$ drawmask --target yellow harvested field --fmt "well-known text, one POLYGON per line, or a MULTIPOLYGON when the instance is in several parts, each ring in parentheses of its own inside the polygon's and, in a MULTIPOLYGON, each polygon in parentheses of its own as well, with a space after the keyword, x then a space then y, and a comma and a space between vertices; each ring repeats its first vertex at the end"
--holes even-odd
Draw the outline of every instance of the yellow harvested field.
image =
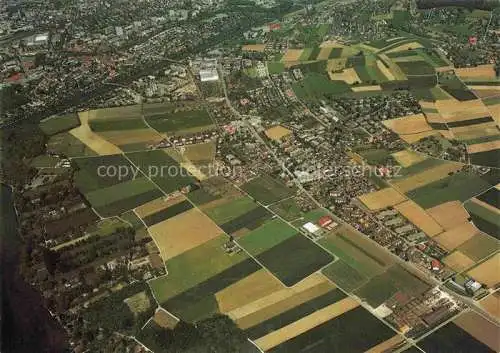
POLYGON ((466 222, 469 217, 468 213, 460 201, 450 201, 433 207, 426 210, 429 215, 435 220, 446 230, 452 229, 458 224, 466 222))
POLYGON ((158 308, 153 317, 153 321, 160 326, 164 328, 171 329, 175 328, 175 327, 179 321, 177 318, 176 318, 171 314, 162 308, 158 308))
POLYGON ((347 58, 339 58, 335 59, 329 59, 327 62, 327 72, 330 73, 337 71, 343 70, 345 67, 347 60, 347 58))
POLYGON ((285 137, 289 136, 292 132, 292 131, 280 125, 277 125, 266 130, 265 133, 267 137, 275 141, 278 141, 285 137))
POLYGON ((406 200, 405 196, 393 188, 389 187, 389 188, 382 189, 374 192, 362 195, 358 197, 361 202, 371 211, 375 211, 389 207, 400 203, 406 200))
POLYGON ((214 140, 209 142, 189 145, 183 146, 182 153, 183 157, 189 160, 194 163, 198 162, 207 161, 211 161, 215 158, 216 150, 216 144, 214 140))
POLYGON ((154 225, 149 228, 150 233, 154 239, 160 250, 160 254, 164 261, 168 260, 208 241, 224 233, 210 218, 196 208, 194 208, 154 225))
POLYGON ((254 341, 256 345, 264 351, 269 350, 288 340, 289 340, 318 326, 359 306, 359 303, 352 298, 348 297, 315 312, 277 330, 254 341))
POLYGON ((375 91, 379 91, 383 89, 382 88, 380 85, 372 85, 368 86, 355 86, 351 87, 352 91, 357 92, 375 91))
POLYGON ((426 137, 432 136, 436 136, 440 134, 441 133, 437 130, 428 130, 430 131, 426 131, 418 133, 412 134, 402 135, 398 136, 404 141, 410 144, 416 143, 417 142, 426 137))
POLYGON ((496 72, 495 74, 494 64, 487 64, 483 65, 479 65, 475 67, 465 68, 455 68, 455 74, 463 80, 474 79, 483 79, 487 80, 496 78, 496 72))
POLYGON ((454 128, 450 129, 457 140, 468 140, 473 139, 490 136, 495 136, 500 135, 499 131, 497 127, 497 123, 492 121, 486 123, 469 126, 454 128))
POLYGON ((116 131, 111 131, 99 132, 98 134, 108 141, 115 145, 120 145, 140 143, 147 143, 154 144, 159 142, 164 138, 154 130, 145 128, 147 129, 130 130, 116 131))
POLYGON ((396 187, 400 192, 404 193, 421 187, 431 183, 442 179, 448 176, 449 173, 459 171, 464 165, 460 163, 450 162, 444 162, 437 166, 433 167, 416 174, 400 179, 394 179, 392 185, 396 187))
POLYGON ((500 140, 496 141, 494 141, 486 142, 478 144, 470 145, 467 146, 467 152, 469 153, 473 153, 489 151, 497 149, 500 149, 500 140))
POLYGON ((303 51, 303 49, 288 49, 281 59, 282 62, 288 62, 292 61, 294 62, 299 61, 299 59, 303 51))
POLYGON ((423 161, 427 159, 427 157, 423 154, 415 152, 411 150, 401 150, 403 151, 396 152, 392 154, 392 156, 398 163, 400 165, 405 168, 423 161))
POLYGON ((496 105, 492 105, 488 106, 489 112, 490 110, 491 115, 496 122, 498 126, 499 123, 500 125, 500 104, 494 104, 496 105))
POLYGON ((472 90, 482 90, 495 91, 497 94, 500 93, 500 85, 468 85, 468 88, 472 90))
POLYGON ((163 151, 176 161, 178 162, 180 166, 186 170, 192 175, 201 181, 207 179, 207 177, 187 156, 187 154, 182 153, 186 149, 180 149, 168 148, 163 151))
POLYGON ((435 102, 432 102, 421 100, 417 102, 419 103, 419 104, 423 110, 427 108, 428 109, 436 109, 436 107, 435 102))
POLYGON ((423 46, 421 43, 417 42, 410 42, 412 43, 403 44, 399 46, 389 50, 385 52, 386 54, 396 52, 409 50, 413 49, 422 48, 423 46))
POLYGON ((362 44, 359 44, 356 46, 362 49, 364 49, 370 52, 375 52, 379 51, 379 49, 368 45, 364 43, 360 43, 362 44))
POLYGON ((320 44, 320 48, 331 48, 329 49, 336 48, 343 48, 344 46, 343 44, 338 42, 339 41, 332 40, 328 40, 326 41, 325 41, 320 44))
POLYGON ((354 69, 352 68, 349 68, 345 69, 341 72, 334 73, 330 72, 329 73, 330 80, 334 80, 343 81, 349 84, 350 85, 356 82, 361 82, 361 80, 354 69))
POLYGON ((425 117, 426 116, 428 123, 445 123, 445 121, 443 117, 438 113, 424 113, 425 117))
POLYGON ((459 101, 455 99, 448 99, 446 100, 439 100, 435 102, 436 107, 441 115, 447 122, 451 122, 469 120, 483 117, 489 115, 488 110, 484 104, 480 99, 471 100, 467 101, 459 101))
POLYGON ((255 301, 280 290, 285 289, 281 283, 265 269, 262 269, 231 285, 216 293, 215 296, 221 313, 226 313, 255 301))
POLYGON ((402 62, 420 62, 424 61, 422 57, 418 55, 413 55, 411 56, 404 56, 400 57, 392 58, 393 61, 397 63, 402 62))
POLYGON ((443 263, 447 266, 458 273, 459 273, 469 268, 474 265, 475 262, 467 256, 458 250, 456 250, 449 255, 447 256, 443 259, 443 263))
POLYGON ((237 323, 240 327, 244 329, 255 325, 286 310, 325 293, 335 288, 335 287, 326 277, 319 273, 315 273, 292 287, 288 287, 274 292, 235 309, 226 314, 237 323))
POLYGON ((396 335, 391 338, 373 347, 366 351, 364 352, 367 353, 383 353, 392 352, 397 348, 404 342, 404 338, 400 335, 396 335))
POLYGON ((389 68, 385 66, 383 62, 381 60, 377 60, 376 63, 376 64, 379 69, 383 74, 389 81, 396 80, 396 78, 389 68))
POLYGON ((246 44, 248 45, 243 45, 242 50, 243 51, 251 51, 262 52, 265 50, 266 46, 265 44, 246 44))
POLYGON ((466 273, 473 278, 477 281, 486 285, 491 288, 496 288, 500 281, 500 253, 498 253, 492 257, 479 265, 475 267, 471 270, 466 273))
POLYGON ((500 319, 500 292, 496 292, 486 297, 486 298, 480 301, 480 305, 489 313, 494 316, 498 319, 500 319))
POLYGON ((483 343, 489 347, 495 352, 500 352, 500 327, 496 325, 474 311, 470 311, 463 314, 453 321, 457 325, 479 341, 483 343))
POLYGON ((431 237, 435 236, 443 231, 442 227, 421 207, 412 200, 409 200, 394 206, 395 209, 418 228, 431 237))
POLYGON ((413 114, 405 117, 387 120, 384 120, 383 123, 386 127, 394 132, 399 135, 414 134, 429 131, 433 128, 428 124, 424 114, 413 114))
POLYGON ((479 233, 479 230, 472 224, 468 222, 464 222, 451 229, 444 232, 434 237, 433 240, 437 242, 440 246, 449 251, 453 250, 459 246, 479 233))
POLYGON ((180 193, 171 194, 167 199, 167 197, 161 197, 157 199, 151 201, 136 208, 135 211, 140 218, 144 218, 152 214, 185 200, 186 199, 184 195, 180 193))
POLYGON ((325 47, 321 47, 320 53, 318 55, 316 59, 317 60, 328 60, 329 56, 331 52, 334 47, 330 47, 326 46, 325 47))
POLYGON ((104 155, 121 154, 122 152, 120 149, 97 134, 93 132, 88 124, 89 118, 89 111, 78 113, 81 124, 80 126, 69 131, 69 133, 75 137, 96 153, 100 155, 104 155))

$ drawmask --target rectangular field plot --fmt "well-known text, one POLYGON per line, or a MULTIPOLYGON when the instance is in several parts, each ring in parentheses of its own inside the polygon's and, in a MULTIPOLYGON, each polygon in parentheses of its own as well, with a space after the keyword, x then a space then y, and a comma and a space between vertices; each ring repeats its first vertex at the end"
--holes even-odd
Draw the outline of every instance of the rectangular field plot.
POLYGON ((292 237, 298 233, 298 231, 284 222, 278 219, 274 219, 265 223, 265 224, 239 239, 239 244, 247 251, 253 255, 257 255, 277 245, 287 239, 292 237))
POLYGON ((292 221, 304 215, 302 211, 301 211, 300 207, 295 198, 288 198, 274 204, 270 206, 271 211, 275 213, 284 219, 288 221, 292 221))
POLYGON ((242 196, 234 199, 230 198, 226 198, 220 199, 212 203, 209 203, 200 207, 211 219, 218 224, 224 224, 229 222, 257 208, 258 206, 250 197, 242 196))
POLYGON ((486 182, 481 178, 471 172, 462 171, 430 183, 424 186, 412 190, 406 195, 423 208, 430 208, 445 202, 457 200, 463 202, 487 189, 492 186, 486 182))
POLYGON ((111 155, 109 156, 103 156, 87 158, 78 158, 73 160, 73 163, 77 165, 78 170, 75 176, 75 181, 77 186, 81 192, 86 193, 99 189, 109 187, 124 182, 132 180, 134 176, 135 168, 123 155, 111 155))
MULTIPOLYGON (((476 198, 474 198, 464 203, 464 206, 470 215, 475 226, 483 232, 492 236, 500 240, 500 209, 493 206, 476 198)), ((497 190, 493 188, 492 190, 497 190)))
POLYGON ((492 254, 496 251, 500 249, 500 242, 496 239, 488 235, 483 233, 479 233, 467 241, 462 244, 458 249, 467 256, 476 262, 484 259, 492 254))
POLYGON ((467 275, 473 278, 480 283, 484 284, 490 288, 496 288, 500 282, 500 272, 498 271, 500 267, 500 254, 497 254, 493 256, 485 261, 481 263, 467 272, 467 275))
POLYGON ((259 201, 266 205, 279 201, 287 197, 294 195, 297 191, 293 188, 289 188, 281 182, 267 175, 256 178, 244 184, 241 188, 254 198, 259 201))
POLYGON ((398 265, 394 265, 385 272, 372 278, 369 282, 356 290, 356 295, 367 301, 369 305, 375 308, 388 300, 397 293, 400 293, 409 298, 418 296, 429 289, 430 285, 425 282, 398 265))
POLYGON ((47 151, 52 153, 65 156, 70 158, 77 157, 82 157, 97 156, 97 153, 91 149, 86 145, 78 139, 68 132, 64 132, 51 136, 47 144, 47 151))
POLYGON ((52 116, 41 121, 39 126, 43 133, 49 136, 55 135, 60 133, 69 131, 71 129, 76 127, 80 125, 80 122, 76 113, 72 113, 65 115, 60 115, 52 116))
POLYGON ((120 214, 159 197, 162 195, 161 191, 152 183, 147 178, 138 178, 133 180, 128 181, 105 188, 93 191, 85 194, 85 197, 98 212, 102 216, 107 217, 120 214))
POLYGON ((314 352, 342 352, 359 353, 364 352, 394 336, 395 333, 367 311, 348 300, 338 302, 343 306, 335 304, 322 311, 313 314, 282 329, 262 338, 256 342, 258 346, 266 348, 268 352, 278 353, 305 352, 314 347, 314 352))
POLYGON ((169 311, 182 319, 189 321, 195 321, 203 317, 209 316, 219 310, 215 296, 216 293, 261 269, 259 265, 242 252, 234 254, 227 254, 223 246, 229 239, 225 236, 220 236, 211 240, 167 261, 168 275, 151 281, 150 285, 159 303, 169 311))
POLYGON ((272 214, 263 207, 259 206, 219 226, 228 234, 232 234, 236 232, 247 231, 253 230, 259 227, 265 222, 272 217, 272 214))
POLYGON ((422 340, 418 344, 425 352, 430 353, 452 352, 463 353, 473 352, 478 353, 494 353, 495 351, 483 343, 478 340, 466 331, 453 322, 450 322, 422 340))
POLYGON ((140 170, 163 190, 167 194, 180 189, 194 182, 195 180, 192 176, 173 159, 162 150, 150 151, 129 153, 126 155, 140 170))
POLYGON ((158 131, 175 135, 192 134, 209 130, 215 128, 209 114, 205 108, 192 106, 186 107, 177 107, 171 104, 165 104, 162 103, 158 104, 144 105, 144 116, 149 125, 158 131))

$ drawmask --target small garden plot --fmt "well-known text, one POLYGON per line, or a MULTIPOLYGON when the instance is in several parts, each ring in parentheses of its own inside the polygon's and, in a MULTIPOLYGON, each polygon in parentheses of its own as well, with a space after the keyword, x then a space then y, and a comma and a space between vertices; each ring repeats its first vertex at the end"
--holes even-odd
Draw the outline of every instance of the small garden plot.
POLYGON ((47 144, 47 152, 68 157, 72 158, 75 157, 80 157, 97 156, 97 153, 90 148, 68 132, 64 132, 56 135, 51 136, 47 144))
POLYGON ((144 108, 145 118, 149 125, 160 132, 167 133, 174 135, 179 135, 192 134, 213 129, 215 127, 208 112, 203 108, 187 107, 189 108, 177 108, 170 106, 162 106, 164 107, 144 108))
POLYGON ((296 188, 290 188, 283 184, 282 182, 275 179, 268 175, 264 175, 251 180, 242 186, 241 188, 249 194, 250 196, 266 205, 279 201, 287 197, 293 196, 296 192, 296 188))
POLYGON ((138 168, 167 194, 178 190, 196 181, 193 177, 163 150, 152 150, 154 151, 149 151, 129 153, 126 155, 138 168))
POLYGON ((72 113, 65 115, 60 115, 52 116, 41 121, 39 125, 43 133, 49 136, 52 136, 64 132, 66 132, 80 125, 80 122, 76 113, 72 113))
POLYGON ((166 260, 173 258, 187 251, 215 238, 223 233, 221 229, 199 210, 194 208, 191 208, 186 211, 149 227, 149 231, 160 250, 160 253, 163 259, 166 260))
POLYGON ((116 291, 109 291, 108 295, 90 306, 83 314, 84 319, 96 327, 100 327, 111 332, 117 331, 124 333, 133 334, 139 331, 144 324, 154 313, 154 308, 152 304, 154 301, 146 285, 142 282, 136 282, 116 291))
POLYGON ((161 196, 162 194, 160 190, 146 178, 139 178, 101 189, 95 190, 85 194, 86 198, 102 217, 107 217, 120 214, 161 196))
POLYGON ((281 333, 283 342, 267 351, 274 353, 303 352, 307 351, 309 347, 314 346, 316 352, 339 352, 362 353, 394 336, 394 332, 366 310, 361 307, 354 305, 351 301, 346 301, 344 308, 331 308, 339 310, 324 313, 324 318, 310 317, 315 320, 315 324, 310 325, 308 320, 303 322, 304 325, 302 329, 293 327, 297 331, 292 335, 286 335, 286 331, 281 333))
POLYGON ((384 303, 397 293, 401 293, 410 298, 417 297, 429 289, 430 285, 407 271, 399 265, 394 265, 385 272, 372 278, 369 282, 356 290, 356 295, 367 301, 369 305, 375 308, 384 303))
POLYGON ((77 186, 82 193, 87 193, 96 190, 108 187, 124 182, 132 180, 134 177, 136 169, 123 155, 112 155, 108 156, 103 156, 88 158, 81 158, 73 159, 73 163, 77 166, 78 170, 75 176, 75 181, 77 186))
POLYGON ((461 328, 453 322, 449 322, 449 323, 435 331, 430 335, 425 337, 419 344, 425 352, 430 353, 452 352, 463 353, 473 352, 478 353, 494 353, 494 351, 461 328))

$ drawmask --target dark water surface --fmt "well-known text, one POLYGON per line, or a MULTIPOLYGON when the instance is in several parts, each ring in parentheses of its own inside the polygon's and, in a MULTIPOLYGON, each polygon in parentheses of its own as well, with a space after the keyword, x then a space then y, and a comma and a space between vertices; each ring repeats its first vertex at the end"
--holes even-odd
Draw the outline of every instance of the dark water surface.
POLYGON ((13 352, 18 353, 54 353, 67 352, 67 341, 64 330, 43 306, 43 297, 27 283, 23 279, 18 273, 19 255, 22 244, 17 231, 17 219, 13 204, 13 194, 8 186, 1 184, 0 195, 0 270, 1 282, 0 293, 2 304, 0 313, 2 329, 0 339, 0 352, 5 353, 13 352))

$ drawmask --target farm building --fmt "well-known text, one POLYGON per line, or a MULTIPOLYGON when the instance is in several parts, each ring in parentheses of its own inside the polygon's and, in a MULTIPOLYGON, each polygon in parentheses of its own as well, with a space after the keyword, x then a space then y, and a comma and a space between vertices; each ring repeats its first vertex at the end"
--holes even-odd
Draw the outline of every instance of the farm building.
POLYGON ((382 220, 387 218, 390 217, 396 216, 399 213, 395 210, 385 210, 376 215, 377 219, 382 220))
POLYGON ((328 230, 332 230, 334 227, 338 225, 337 223, 333 221, 333 219, 329 216, 322 216, 318 221, 319 226, 328 230))
POLYGON ((318 227, 318 226, 311 222, 307 222, 309 223, 305 223, 302 227, 304 229, 309 233, 313 234, 317 234, 321 233, 321 228, 318 227))
POLYGON ((397 217, 389 220, 384 223, 387 226, 396 226, 400 225, 404 223, 404 221, 401 217, 397 217))
POLYGON ((400 235, 403 234, 405 234, 413 230, 415 230, 414 229, 413 225, 409 224, 406 225, 395 229, 395 232, 400 235))

